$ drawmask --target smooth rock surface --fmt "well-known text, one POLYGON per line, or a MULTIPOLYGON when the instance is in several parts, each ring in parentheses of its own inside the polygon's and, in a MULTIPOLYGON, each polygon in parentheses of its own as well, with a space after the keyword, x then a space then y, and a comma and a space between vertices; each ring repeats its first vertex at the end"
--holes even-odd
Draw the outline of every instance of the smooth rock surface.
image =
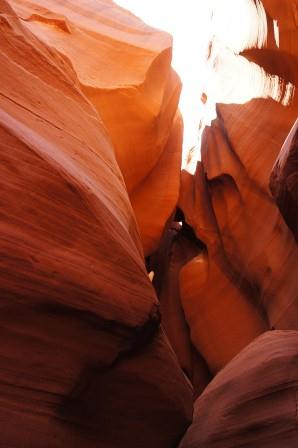
MULTIPOLYGON (((0 283, 1 290, 0 405, 0 447, 28 448, 95 447, 172 447, 179 439, 191 421, 192 407, 192 389, 181 369, 164 333, 160 329, 158 303, 144 265, 143 252, 135 218, 110 139, 95 108, 81 91, 81 85, 68 59, 40 40, 23 25, 6 1, 0 0, 0 118, 1 250, 0 283)), ((59 19, 52 26, 64 35, 59 19)))
POLYGON ((298 249, 292 231, 293 206, 284 211, 285 199, 278 204, 288 224, 286 224, 269 190, 269 178, 278 157, 278 188, 284 188, 296 167, 292 162, 293 146, 287 143, 278 154, 297 116, 297 53, 294 43, 297 36, 296 0, 285 0, 283 10, 273 1, 241 0, 233 5, 246 5, 249 17, 240 33, 241 14, 224 23, 230 1, 217 3, 215 18, 222 26, 209 47, 210 88, 202 96, 206 104, 217 102, 217 117, 203 134, 202 161, 193 173, 193 158, 180 178, 180 169, 183 122, 177 107, 181 84, 171 65, 172 40, 169 35, 150 27, 109 0, 0 0, 0 137, 1 235, 0 288, 1 292, 0 397, 0 446, 18 448, 176 448, 191 421, 193 396, 201 393, 213 374, 215 378, 196 403, 194 422, 181 444, 181 448, 297 447, 297 331, 267 331, 269 329, 298 330, 298 249), (163 239, 178 201, 183 223, 175 238, 163 239), (157 299, 144 264, 144 256, 155 254, 157 260, 154 284, 162 304, 157 299), (160 325, 160 313, 166 333, 160 325))
POLYGON ((171 67, 172 39, 167 33, 154 29, 143 23, 129 12, 115 5, 111 0, 65 1, 52 0, 10 1, 25 26, 47 44, 58 50, 73 66, 83 93, 89 98, 99 113, 112 141, 117 161, 121 170, 139 226, 144 250, 147 255, 156 250, 165 224, 176 205, 179 188, 179 173, 181 161, 182 135, 181 119, 177 115, 177 107, 182 83, 171 67))
POLYGON ((192 344, 190 334, 190 330, 186 320, 182 305, 179 287, 179 273, 184 264, 201 252, 202 248, 201 244, 193 239, 193 232, 185 231, 185 224, 182 229, 178 222, 174 222, 167 230, 163 236, 160 246, 159 251, 154 258, 152 268, 156 273, 153 280, 160 302, 160 309, 163 327, 176 354, 181 367, 193 384, 195 397, 200 394, 209 382, 211 377, 209 370, 205 361, 192 344))
POLYGON ((285 223, 272 197, 269 187, 270 174, 280 150, 297 116, 298 111, 297 90, 298 78, 296 57, 283 39, 284 19, 280 23, 280 48, 271 42, 267 49, 264 33, 270 20, 277 20, 284 12, 281 7, 271 19, 266 8, 256 9, 261 21, 245 25, 251 34, 239 34, 236 21, 226 33, 215 37, 211 47, 209 58, 213 75, 211 89, 205 97, 226 104, 218 104, 216 108, 217 116, 205 130, 202 140, 202 160, 194 173, 187 168, 182 173, 179 206, 184 213, 186 221, 194 230, 197 237, 206 245, 206 251, 184 265, 180 272, 180 289, 182 305, 194 345, 206 360, 211 371, 216 373, 255 337, 270 328, 298 330, 298 254, 297 245, 290 230, 285 223), (251 85, 251 90, 245 90, 247 85, 251 85), (224 44, 228 47, 221 53, 224 44))
POLYGON ((279 448, 283 447, 296 448, 298 443, 297 411, 298 397, 298 331, 271 331, 260 336, 242 351, 215 377, 195 403, 194 420, 178 448, 238 448, 246 447, 279 448))

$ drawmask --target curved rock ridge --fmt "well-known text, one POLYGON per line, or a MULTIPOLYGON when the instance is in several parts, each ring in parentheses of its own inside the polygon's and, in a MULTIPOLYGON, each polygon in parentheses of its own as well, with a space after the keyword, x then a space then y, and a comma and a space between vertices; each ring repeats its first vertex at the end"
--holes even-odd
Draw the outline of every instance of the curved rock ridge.
MULTIPOLYGON (((179 439, 192 419, 192 391, 160 326, 158 303, 144 265, 142 248, 136 223, 123 178, 115 157, 112 143, 97 111, 81 90, 81 84, 68 59, 33 34, 17 17, 8 2, 0 0, 0 101, 1 265, 0 274, 1 296, 0 397, 1 446, 18 448, 63 447, 83 448, 115 446, 171 448, 179 439)), ((72 25, 57 17, 51 23, 40 21, 46 28, 50 26, 63 35, 72 25)), ((106 20, 109 24, 109 2, 96 2, 107 7, 106 20)))
POLYGON ((197 255, 202 250, 202 245, 196 241, 192 230, 183 224, 182 228, 178 222, 173 222, 166 231, 163 236, 159 251, 155 256, 151 258, 151 266, 155 273, 153 283, 155 287, 161 304, 160 308, 162 319, 162 323, 171 344, 176 354, 182 368, 192 383, 194 388, 194 396, 199 395, 209 382, 211 377, 210 373, 205 361, 194 347, 191 341, 189 328, 185 316, 181 301, 181 296, 179 288, 179 273, 184 264, 197 255))
POLYGON ((279 208, 286 222, 292 231, 298 244, 298 120, 297 120, 285 142, 281 150, 270 177, 270 187, 279 208))
POLYGON ((274 0, 232 0, 214 2, 218 9, 214 17, 221 25, 209 47, 210 88, 202 96, 206 105, 215 100, 217 117, 205 130, 202 139, 202 161, 196 165, 195 150, 190 151, 188 167, 180 173, 183 122, 177 107, 181 84, 171 65, 172 40, 168 34, 151 28, 110 0, 0 0, 0 128, 1 240, 0 245, 1 335, 0 356, 0 445, 6 448, 119 448, 176 448, 191 422, 194 396, 198 397, 193 421, 179 448, 296 447, 298 440, 297 422, 298 358, 298 248, 296 242, 296 163, 295 128, 287 137, 297 117, 297 0, 285 0, 282 12, 274 0), (235 21, 221 22, 221 12, 235 6, 235 21), (244 11, 250 19, 240 30, 244 11))
MULTIPOLYGON (((198 164, 194 175, 186 170, 182 172, 179 205, 185 216, 186 222, 193 228, 198 239, 207 247, 180 269, 180 288, 181 302, 190 331, 191 339, 197 350, 206 360, 210 370, 214 373, 218 372, 254 338, 270 328, 285 329, 298 329, 298 252, 296 243, 273 200, 269 187, 270 173, 280 150, 297 116, 298 108, 296 89, 298 78, 296 56, 287 51, 287 41, 283 41, 285 22, 280 20, 280 49, 268 39, 266 48, 242 49, 242 56, 233 53, 233 57, 221 55, 221 63, 213 66, 216 89, 211 86, 211 95, 219 91, 218 100, 228 104, 217 104, 217 118, 205 129, 202 140, 202 162, 198 164), (238 96, 238 86, 224 85, 227 75, 250 78, 250 73, 235 72, 234 60, 240 57, 251 61, 267 72, 281 78, 283 95, 277 100, 261 95, 244 103, 238 96), (286 95, 288 82, 293 86, 287 107, 282 98, 286 95), (229 104, 238 99, 240 104, 229 104)), ((273 19, 278 19, 278 9, 274 10, 276 14, 272 19, 265 8, 265 17, 268 28, 273 19)))
POLYGON ((297 351, 298 337, 298 331, 270 331, 262 335, 255 340, 242 351, 215 377, 195 403, 194 420, 178 448, 224 448, 257 447, 296 448, 298 441, 297 414, 298 384, 298 355, 297 351))
POLYGON ((181 87, 180 79, 171 68, 172 39, 168 34, 149 27, 127 11, 106 0, 86 1, 75 0, 62 2, 58 0, 19 0, 10 2, 25 25, 37 36, 47 44, 56 49, 70 61, 77 75, 82 91, 93 103, 100 115, 113 143, 116 158, 122 173, 140 229, 143 246, 147 255, 156 250, 165 223, 174 209, 178 198, 182 140, 182 127, 181 120, 177 115, 177 108, 181 87), (150 209, 154 215, 154 223, 150 213, 150 209))

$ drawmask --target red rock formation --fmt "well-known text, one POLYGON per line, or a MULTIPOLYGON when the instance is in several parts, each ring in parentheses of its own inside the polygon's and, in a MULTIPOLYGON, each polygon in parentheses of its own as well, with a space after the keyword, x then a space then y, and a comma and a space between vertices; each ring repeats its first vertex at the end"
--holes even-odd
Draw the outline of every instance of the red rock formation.
POLYGON ((174 209, 177 201, 179 188, 179 173, 181 161, 182 128, 180 119, 176 114, 181 85, 178 77, 170 67, 172 46, 171 37, 144 24, 130 13, 118 7, 111 0, 62 2, 57 0, 18 0, 11 3, 26 26, 43 41, 54 47, 65 57, 69 59, 75 70, 82 90, 95 106, 101 117, 112 141, 119 166, 124 178, 139 226, 143 245, 146 254, 150 254, 156 249, 166 221, 174 209))
POLYGON ((180 445, 180 448, 208 448, 247 447, 278 448, 282 447, 293 448, 297 447, 298 440, 297 417, 298 365, 298 355, 297 351, 298 331, 273 331, 266 333, 255 340, 237 356, 215 377, 195 403, 194 422, 188 430, 180 445))
MULTIPOLYGON (((49 45, 45 45, 20 22, 6 1, 0 0, 0 103, 1 258, 0 280, 1 290, 0 403, 1 447, 28 448, 53 447, 172 447, 184 431, 191 418, 192 388, 185 378, 165 336, 159 328, 158 304, 143 263, 143 253, 135 220, 122 176, 117 164, 110 139, 97 112, 81 90, 81 84, 68 59, 49 45)), ((63 38, 71 24, 57 16, 47 21, 32 5, 32 15, 37 14, 38 27, 51 28, 63 38)), ((109 2, 99 2, 102 8, 109 2)), ((107 8, 106 23, 110 20, 107 8)), ((113 23, 115 35, 119 32, 113 23)))
MULTIPOLYGON (((180 272, 180 287, 182 304, 190 330, 193 343, 206 360, 211 370, 217 372, 255 337, 271 327, 283 329, 298 329, 298 250, 292 235, 281 216, 269 192, 269 178, 274 163, 282 145, 297 115, 298 105, 293 85, 297 84, 296 58, 285 54, 285 43, 282 50, 268 49, 246 50, 242 56, 227 51, 214 58, 217 62, 214 67, 214 82, 211 93, 220 101, 241 103, 237 104, 218 104, 217 109, 217 118, 205 131, 202 144, 202 160, 193 176, 187 172, 183 172, 179 205, 184 212, 186 221, 194 230, 197 236, 206 246, 206 250, 185 265, 180 272), (248 96, 240 90, 250 83, 252 88, 248 96), (229 84, 228 74, 235 80, 239 78, 237 85, 229 84), (273 76, 268 77, 257 65, 273 76)), ((242 42, 229 40, 231 50, 243 50, 242 42)), ((211 51, 215 51, 222 46, 217 43, 211 51)), ((260 28, 256 27, 258 37, 260 28)))
POLYGON ((161 304, 160 308, 162 319, 162 323, 171 344, 176 354, 182 368, 193 384, 195 396, 199 395, 206 386, 210 380, 210 374, 205 362, 200 355, 194 348, 191 342, 190 333, 182 306, 179 288, 179 272, 183 265, 199 253, 201 249, 201 245, 195 240, 193 232, 184 225, 181 229, 177 221, 165 232, 158 252, 154 259, 152 267, 156 273, 153 281, 161 304))
POLYGON ((298 5, 297 0, 284 0, 281 7, 280 0, 261 0, 265 7, 269 16, 272 20, 276 20, 279 33, 279 48, 293 55, 298 56, 297 39, 298 17, 297 13, 298 9, 298 5))
MULTIPOLYGON (((94 447, 164 448, 176 446, 191 420, 193 389, 182 369, 194 385, 195 394, 200 394, 209 380, 209 371, 217 376, 196 403, 195 421, 181 444, 182 448, 217 446, 294 446, 298 435, 295 418, 297 381, 297 332, 270 332, 249 343, 270 328, 298 329, 298 248, 269 191, 269 175, 289 130, 297 116, 297 96, 293 87, 297 82, 295 38, 297 34, 294 1, 287 0, 281 16, 274 1, 246 1, 249 17, 260 20, 249 24, 242 36, 233 29, 216 37, 210 47, 213 83, 203 100, 226 103, 217 106, 218 117, 204 133, 202 159, 194 174, 182 172, 179 205, 184 214, 182 230, 176 225, 174 237, 164 228, 179 198, 182 120, 177 108, 181 82, 170 66, 172 43, 168 34, 152 29, 109 0, 64 1, 56 0, 0 0, 0 144, 1 158, 0 173, 2 213, 1 266, 0 274, 1 306, 0 387, 0 447, 29 448, 94 447), (163 233, 164 237, 155 257, 155 286, 159 294, 164 327, 175 352, 160 325, 160 308, 144 265, 144 256, 155 252, 163 233), (280 28, 279 43, 274 30, 277 19, 280 28), (273 431, 268 422, 277 422, 273 431)), ((283 208, 292 171, 292 147, 286 143, 275 169, 280 207, 291 227, 294 219, 283 208)))
POLYGON ((297 242, 298 242, 298 119, 285 142, 282 148, 272 172, 270 180, 270 187, 279 208, 286 222, 293 232, 297 242))

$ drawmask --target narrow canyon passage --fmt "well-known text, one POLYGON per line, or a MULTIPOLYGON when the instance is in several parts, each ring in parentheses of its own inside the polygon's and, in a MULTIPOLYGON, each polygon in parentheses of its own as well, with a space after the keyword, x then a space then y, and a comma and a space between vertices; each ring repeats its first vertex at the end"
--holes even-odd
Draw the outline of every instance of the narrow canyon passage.
POLYGON ((298 444, 297 408, 298 374, 298 227, 297 66, 298 0, 234 0, 141 2, 133 0, 0 0, 0 116, 1 252, 0 287, 1 291, 0 398, 0 448, 244 448, 296 448, 298 444))

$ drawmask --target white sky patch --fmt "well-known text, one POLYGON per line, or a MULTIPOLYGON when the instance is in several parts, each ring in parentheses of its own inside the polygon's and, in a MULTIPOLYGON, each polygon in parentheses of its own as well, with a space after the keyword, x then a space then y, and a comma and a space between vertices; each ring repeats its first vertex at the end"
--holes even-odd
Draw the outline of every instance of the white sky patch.
MULTIPOLYGON (((189 151, 193 148, 190 153, 192 166, 191 171, 195 169, 196 163, 200 158, 200 146, 198 129, 201 119, 203 125, 201 130, 216 117, 215 104, 221 102, 229 104, 233 103, 242 104, 249 101, 253 98, 271 98, 284 104, 288 104, 293 96, 293 86, 288 84, 286 94, 282 97, 283 87, 280 79, 272 74, 268 74, 260 67, 239 56, 240 52, 247 48, 261 48, 266 44, 268 28, 265 10, 260 0, 132 0, 113 0, 119 5, 129 10, 148 24, 156 28, 169 32, 173 37, 173 58, 172 65, 181 78, 183 86, 179 106, 183 116, 184 124, 183 158, 182 167, 186 167, 186 161, 189 151), (210 40, 213 42, 212 53, 208 65, 206 59, 210 40), (208 100, 205 107, 201 100, 202 91, 208 94, 208 100)), ((275 41, 279 46, 279 36, 278 23, 274 21, 275 41)))
POLYGON ((211 20, 211 7, 212 1, 206 2, 206 0, 176 0, 114 0, 114 2, 127 9, 140 18, 149 25, 168 32, 172 35, 174 40, 172 65, 179 75, 182 81, 183 85, 179 106, 183 116, 184 122, 184 136, 183 149, 184 155, 193 146, 198 145, 198 126, 204 112, 204 106, 200 100, 201 94, 204 89, 206 78, 206 55, 210 38, 211 28, 210 24, 211 20))
POLYGON ((274 35, 276 44, 279 49, 280 42, 279 41, 279 27, 278 22, 277 20, 273 20, 274 30, 274 35))

